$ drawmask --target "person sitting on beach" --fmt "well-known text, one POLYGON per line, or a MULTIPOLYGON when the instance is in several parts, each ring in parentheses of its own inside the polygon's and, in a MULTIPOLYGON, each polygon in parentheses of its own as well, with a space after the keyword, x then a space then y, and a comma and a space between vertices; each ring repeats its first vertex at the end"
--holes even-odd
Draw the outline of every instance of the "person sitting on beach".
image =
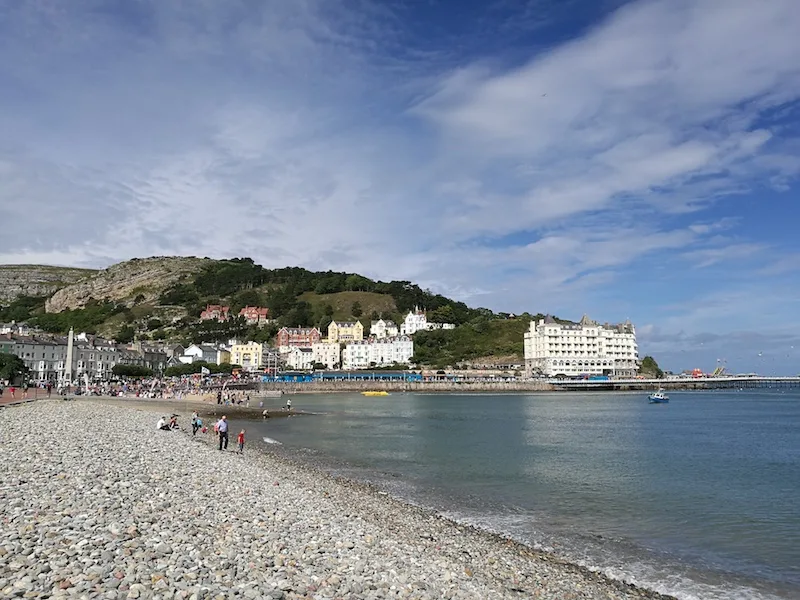
POLYGON ((173 414, 170 419, 169 424, 169 429, 171 430, 180 428, 179 427, 177 420, 178 415, 173 414))
POLYGON ((159 430, 163 430, 170 431, 170 428, 164 416, 162 416, 159 420, 157 424, 157 429, 159 430))
POLYGON ((270 415, 268 410, 266 408, 262 413, 262 417, 266 419, 266 418, 270 418, 270 415))

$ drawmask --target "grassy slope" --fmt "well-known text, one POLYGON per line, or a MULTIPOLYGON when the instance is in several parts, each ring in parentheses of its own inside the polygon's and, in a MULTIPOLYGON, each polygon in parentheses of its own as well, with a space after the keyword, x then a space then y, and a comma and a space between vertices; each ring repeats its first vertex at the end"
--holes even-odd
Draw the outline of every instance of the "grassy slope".
POLYGON ((313 292, 308 292, 301 295, 300 300, 307 301, 313 308, 330 304, 334 310, 333 319, 342 320, 352 318, 352 307, 355 302, 359 302, 363 313, 362 319, 370 316, 373 311, 382 314, 387 315, 396 313, 397 309, 393 298, 389 295, 366 292, 349 291, 329 294, 317 294, 313 292))
POLYGON ((441 366, 452 365, 465 360, 484 362, 497 361, 499 357, 504 357, 503 362, 521 362, 523 358, 523 336, 529 325, 529 320, 521 318, 509 320, 492 320, 479 325, 464 325, 454 330, 416 333, 415 340, 419 342, 415 349, 415 353, 423 362, 441 366))

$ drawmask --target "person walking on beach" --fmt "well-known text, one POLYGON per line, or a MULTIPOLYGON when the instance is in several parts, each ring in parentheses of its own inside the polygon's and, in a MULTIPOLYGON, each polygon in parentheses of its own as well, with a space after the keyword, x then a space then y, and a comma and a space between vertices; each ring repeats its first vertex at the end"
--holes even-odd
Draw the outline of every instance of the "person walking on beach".
POLYGON ((199 421, 199 417, 196 411, 192 413, 191 421, 193 436, 197 434, 196 433, 200 426, 199 421))
POLYGON ((15 388, 16 387, 12 386, 8 389, 10 389, 11 397, 14 398, 15 398, 15 388))
POLYGON ((237 451, 239 454, 243 454, 243 451, 245 439, 245 431, 243 428, 238 435, 237 438, 237 451))
POLYGON ((219 449, 220 451, 224 449, 227 450, 228 444, 228 425, 227 418, 224 414, 217 424, 217 428, 219 439, 219 449))
POLYGON ((286 409, 287 411, 291 411, 291 398, 287 398, 286 405, 286 409))

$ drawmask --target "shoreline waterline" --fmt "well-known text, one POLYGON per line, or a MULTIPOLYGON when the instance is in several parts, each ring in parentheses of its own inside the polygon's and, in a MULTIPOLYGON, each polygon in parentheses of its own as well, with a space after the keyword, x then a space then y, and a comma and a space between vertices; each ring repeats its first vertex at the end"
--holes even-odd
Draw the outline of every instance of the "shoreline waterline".
MULTIPOLYGON (((489 598, 549 597, 580 598, 666 598, 670 597, 635 587, 481 529, 458 523, 441 515, 388 496, 376 487, 342 478, 268 451, 254 452, 250 441, 244 458, 198 443, 185 433, 155 432, 154 416, 164 405, 118 407, 119 400, 109 405, 102 398, 85 401, 47 401, 8 408, 2 413, 9 424, 9 436, 3 440, 4 451, 11 456, 13 479, 3 486, 17 494, 0 512, 16 526, 36 512, 35 530, 45 510, 56 508, 36 494, 48 486, 58 487, 63 498, 85 492, 70 485, 70 477, 78 477, 82 486, 98 485, 91 479, 69 474, 58 480, 64 462, 49 466, 51 477, 25 472, 33 457, 56 451, 64 453, 75 465, 94 472, 113 491, 115 484, 130 484, 152 494, 126 496, 129 486, 120 487, 123 501, 109 493, 109 499, 136 515, 145 515, 172 493, 200 539, 216 539, 193 515, 196 509, 213 523, 236 523, 238 539, 248 540, 244 558, 258 566, 235 580, 208 589, 222 592, 240 585, 252 590, 247 597, 270 597, 264 590, 283 590, 273 597, 294 598, 304 585, 341 595, 346 585, 348 597, 489 598), (29 430, 40 436, 56 435, 54 439, 37 439, 32 446, 11 444, 11 440, 29 430), (56 433, 80 424, 86 425, 67 440, 56 433), (147 469, 162 464, 164 473, 153 480, 147 469), (111 473, 127 461, 132 465, 123 476, 111 473), (70 450, 78 442, 88 442, 86 454, 70 450), (273 524, 268 531, 253 523, 267 519, 273 524), (316 538, 317 551, 309 555, 305 548, 316 538), (138 477, 149 479, 143 488, 136 483, 138 477), (132 467, 146 467, 144 475, 132 467), (270 558, 264 556, 271 541, 270 558), (261 534, 265 543, 254 544, 261 534), (90 443, 100 435, 96 447, 90 443), (246 584, 254 578, 261 583, 246 584)), ((138 582, 136 572, 117 578, 144 595, 187 581, 182 570, 177 580, 161 573, 157 583, 138 582)), ((152 536, 152 546, 178 544, 178 533, 167 536, 156 526, 152 536)), ((34 580, 52 583, 53 588, 42 589, 42 597, 60 589, 53 575, 34 580)), ((172 530, 177 523, 169 512, 159 528, 172 530)), ((85 535, 99 537, 105 523, 99 523, 85 535)), ((153 569, 166 559, 153 549, 153 569)), ((75 573, 70 584, 88 581, 75 573)), ((92 506, 77 506, 74 510, 92 512, 92 506)), ((148 539, 142 540, 144 556, 148 556, 148 539)), ((30 556, 42 550, 32 543, 30 556)), ((11 526, 2 526, 5 539, 11 526)), ((187 573, 203 573, 204 566, 187 573)), ((137 536, 125 541, 139 544, 137 536)))

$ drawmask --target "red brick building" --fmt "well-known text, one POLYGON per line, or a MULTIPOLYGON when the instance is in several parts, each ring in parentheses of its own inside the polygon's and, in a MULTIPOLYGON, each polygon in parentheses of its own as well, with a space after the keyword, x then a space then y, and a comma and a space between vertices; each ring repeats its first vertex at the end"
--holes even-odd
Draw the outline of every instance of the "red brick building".
POLYGON ((254 307, 246 306, 240 310, 239 315, 245 318, 247 324, 251 324, 261 325, 269 322, 269 309, 265 307, 254 307))
POLYGON ((206 309, 201 312, 200 319, 204 321, 207 320, 215 320, 222 322, 229 320, 230 316, 230 310, 229 306, 217 305, 207 305, 206 309))
POLYGON ((321 337, 321 333, 319 329, 315 327, 309 328, 291 328, 283 327, 278 333, 276 337, 278 347, 282 351, 286 351, 292 347, 298 347, 307 348, 320 341, 321 337))

